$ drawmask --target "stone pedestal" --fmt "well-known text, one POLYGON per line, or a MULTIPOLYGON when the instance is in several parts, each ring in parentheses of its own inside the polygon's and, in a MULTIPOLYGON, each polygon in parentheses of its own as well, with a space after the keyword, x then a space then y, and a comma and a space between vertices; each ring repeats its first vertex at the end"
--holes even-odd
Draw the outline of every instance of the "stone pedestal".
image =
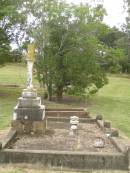
POLYGON ((37 93, 35 89, 24 89, 20 98, 18 98, 18 103, 16 107, 14 109, 13 119, 12 123, 12 127, 16 130, 21 133, 32 133, 30 132, 39 133, 44 133, 45 129, 45 106, 43 105, 41 105, 41 98, 39 97, 37 97, 37 93), (39 129, 37 124, 41 124, 39 126, 39 129))

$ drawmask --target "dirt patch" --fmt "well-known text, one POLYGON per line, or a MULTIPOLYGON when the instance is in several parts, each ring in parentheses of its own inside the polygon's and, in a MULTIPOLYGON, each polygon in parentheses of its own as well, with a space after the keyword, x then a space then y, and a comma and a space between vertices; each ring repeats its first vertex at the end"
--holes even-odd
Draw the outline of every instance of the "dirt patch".
POLYGON ((17 140, 13 145, 9 146, 14 149, 42 150, 50 150, 69 151, 76 151, 95 152, 105 152, 109 153, 114 152, 118 152, 117 150, 111 142, 107 137, 98 127, 96 123, 92 124, 87 124, 81 123, 78 131, 78 135, 74 136, 70 136, 69 133, 69 129, 51 129, 43 136, 37 136, 29 135, 19 136, 18 135, 17 140), (94 145, 95 140, 97 137, 101 137, 105 142, 105 147, 103 148, 95 148, 94 145))

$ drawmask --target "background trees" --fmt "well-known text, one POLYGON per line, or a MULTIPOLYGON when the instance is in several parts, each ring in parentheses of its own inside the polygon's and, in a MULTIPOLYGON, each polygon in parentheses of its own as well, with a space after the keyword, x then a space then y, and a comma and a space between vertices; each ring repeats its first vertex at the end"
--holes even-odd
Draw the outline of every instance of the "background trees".
POLYGON ((100 67, 97 57, 98 46, 100 42, 97 35, 100 35, 101 30, 97 30, 96 26, 100 26, 103 19, 103 15, 105 14, 105 11, 101 5, 95 8, 91 8, 88 4, 84 5, 82 4, 77 6, 68 4, 63 1, 54 1, 51 0, 47 1, 35 1, 33 5, 38 7, 38 11, 36 7, 35 12, 29 5, 25 7, 29 9, 37 22, 33 26, 31 32, 29 32, 31 37, 33 37, 36 43, 37 47, 37 59, 36 66, 40 83, 43 83, 47 88, 48 93, 51 100, 52 94, 56 94, 58 99, 61 99, 64 92, 68 92, 72 94, 81 94, 85 93, 86 88, 94 85, 98 88, 102 87, 106 82, 106 78, 104 73, 100 67))
POLYGON ((6 61, 11 62, 12 60, 12 56, 13 52, 11 52, 11 48, 10 43, 14 41, 17 42, 18 38, 19 36, 20 38, 20 34, 22 31, 23 26, 22 26, 24 19, 25 21, 24 15, 20 14, 20 11, 18 10, 21 6, 22 1, 20 0, 5 0, 7 1, 2 0, 0 3, 0 64, 2 64, 6 62, 6 61))
POLYGON ((120 30, 116 28, 111 28, 103 23, 103 18, 106 12, 101 4, 93 7, 87 4, 73 5, 75 4, 68 4, 63 0, 41 0, 43 1, 35 0, 9 0, 0 2, 0 62, 1 64, 7 61, 17 62, 21 57, 21 53, 30 41, 34 40, 37 48, 37 60, 35 66, 37 70, 37 78, 42 86, 46 88, 50 99, 54 93, 58 99, 61 99, 64 92, 71 94, 82 95, 86 94, 86 90, 90 90, 92 93, 98 91, 107 81, 105 73, 108 72, 117 73, 126 72, 130 72, 129 59, 128 55, 129 51, 126 40, 128 32, 128 29, 120 30), (18 45, 18 49, 13 51, 11 50, 10 43, 13 42, 18 45))

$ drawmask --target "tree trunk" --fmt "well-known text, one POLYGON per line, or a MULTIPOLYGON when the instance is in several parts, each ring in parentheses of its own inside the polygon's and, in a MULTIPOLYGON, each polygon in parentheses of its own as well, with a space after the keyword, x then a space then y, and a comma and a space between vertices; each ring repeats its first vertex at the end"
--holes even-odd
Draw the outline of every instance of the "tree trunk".
POLYGON ((63 99, 63 86, 59 86, 58 85, 56 94, 57 96, 57 100, 60 101, 63 99))
POLYGON ((50 82, 47 89, 48 89, 48 100, 51 101, 52 101, 52 83, 50 82))

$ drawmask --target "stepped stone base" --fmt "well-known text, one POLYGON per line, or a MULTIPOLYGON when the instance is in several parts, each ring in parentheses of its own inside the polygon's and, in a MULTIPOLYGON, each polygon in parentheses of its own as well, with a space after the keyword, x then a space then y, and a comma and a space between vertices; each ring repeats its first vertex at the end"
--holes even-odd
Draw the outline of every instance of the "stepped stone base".
POLYGON ((27 133, 25 134, 34 133, 44 133, 46 127, 44 119, 45 119, 45 106, 43 105, 41 105, 41 98, 39 97, 37 97, 37 93, 35 89, 24 89, 22 93, 22 97, 18 98, 18 103, 16 107, 15 106, 14 111, 12 125, 13 129, 17 131, 18 133, 22 134, 27 133))
POLYGON ((40 107, 41 105, 41 98, 40 97, 32 98, 25 98, 21 97, 19 98, 18 99, 18 107, 24 108, 25 107, 40 107))
POLYGON ((16 106, 14 110, 14 119, 12 120, 24 120, 37 121, 44 120, 45 116, 45 107, 46 106, 42 105, 38 108, 38 107, 27 108, 25 107, 23 108, 16 106))

